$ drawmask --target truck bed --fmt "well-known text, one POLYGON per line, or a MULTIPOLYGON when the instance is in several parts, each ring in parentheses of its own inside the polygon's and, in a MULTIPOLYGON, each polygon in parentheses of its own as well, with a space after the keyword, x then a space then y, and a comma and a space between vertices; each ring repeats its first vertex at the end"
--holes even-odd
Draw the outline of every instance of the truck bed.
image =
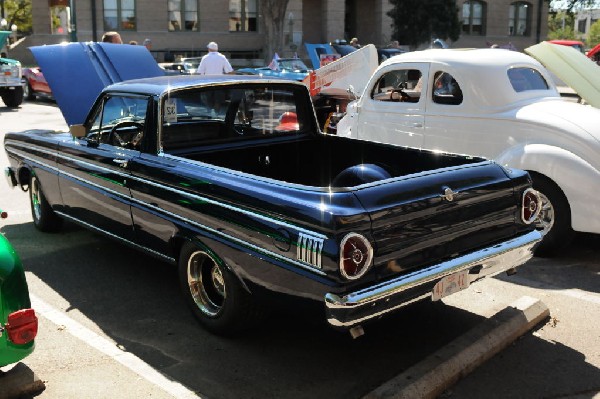
POLYGON ((227 145, 203 147, 197 147, 172 154, 188 159, 284 182, 316 187, 350 187, 383 179, 473 163, 482 162, 481 158, 472 158, 468 159, 450 154, 441 154, 404 147, 394 147, 366 141, 351 140, 340 137, 323 135, 319 137, 305 138, 293 140, 263 140, 247 141, 241 145, 227 145), (356 173, 349 169, 360 164, 382 173, 371 175, 356 173), (353 176, 344 178, 344 174, 353 176))

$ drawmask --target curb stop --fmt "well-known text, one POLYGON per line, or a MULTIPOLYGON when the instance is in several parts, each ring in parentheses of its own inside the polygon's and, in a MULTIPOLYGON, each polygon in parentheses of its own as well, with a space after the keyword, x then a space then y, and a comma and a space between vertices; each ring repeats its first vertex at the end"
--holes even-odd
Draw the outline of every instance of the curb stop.
POLYGON ((460 379, 465 376, 530 330, 542 321, 550 316, 549 310, 545 304, 538 299, 526 296, 519 299, 512 304, 434 353, 401 374, 364 396, 363 399, 381 399, 436 398, 460 379))

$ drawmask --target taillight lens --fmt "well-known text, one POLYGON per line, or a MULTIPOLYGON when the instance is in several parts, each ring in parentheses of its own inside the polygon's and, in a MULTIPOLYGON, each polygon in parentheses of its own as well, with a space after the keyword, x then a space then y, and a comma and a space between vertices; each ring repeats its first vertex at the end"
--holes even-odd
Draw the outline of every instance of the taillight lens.
POLYGON ((37 334, 38 328, 38 320, 34 310, 32 309, 23 309, 9 314, 7 323, 5 327, 7 331, 9 340, 15 344, 22 345, 33 341, 37 334))
POLYGON ((523 222, 527 224, 533 223, 539 215, 542 207, 542 202, 536 190, 529 188, 523 193, 522 200, 521 217, 523 222))
POLYGON ((340 271, 343 277, 350 280, 354 280, 359 278, 367 272, 371 265, 373 257, 373 249, 370 243, 366 238, 359 234, 351 233, 344 237, 340 245, 340 271))

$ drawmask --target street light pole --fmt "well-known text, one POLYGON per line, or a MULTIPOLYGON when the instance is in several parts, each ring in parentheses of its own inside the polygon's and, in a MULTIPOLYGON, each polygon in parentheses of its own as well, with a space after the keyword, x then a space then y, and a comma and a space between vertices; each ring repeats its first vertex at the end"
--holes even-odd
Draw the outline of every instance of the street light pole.
POLYGON ((73 42, 77 42, 77 30, 76 15, 75 4, 75 0, 69 0, 70 18, 70 41, 73 42))

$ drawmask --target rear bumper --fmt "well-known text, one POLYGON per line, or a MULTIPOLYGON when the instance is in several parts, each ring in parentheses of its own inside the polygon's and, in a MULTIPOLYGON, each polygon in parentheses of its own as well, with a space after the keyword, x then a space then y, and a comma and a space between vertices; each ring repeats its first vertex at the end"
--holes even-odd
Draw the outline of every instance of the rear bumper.
POLYGON ((538 231, 534 231, 490 247, 485 248, 393 279, 382 283, 340 296, 335 294, 329 293, 325 295, 325 300, 328 322, 335 327, 349 328, 374 318, 378 318, 392 311, 427 297, 431 297, 433 286, 442 278, 451 274, 465 270, 470 270, 469 277, 469 282, 473 282, 481 278, 495 275, 521 265, 530 259, 533 255, 533 250, 542 237, 538 231))

